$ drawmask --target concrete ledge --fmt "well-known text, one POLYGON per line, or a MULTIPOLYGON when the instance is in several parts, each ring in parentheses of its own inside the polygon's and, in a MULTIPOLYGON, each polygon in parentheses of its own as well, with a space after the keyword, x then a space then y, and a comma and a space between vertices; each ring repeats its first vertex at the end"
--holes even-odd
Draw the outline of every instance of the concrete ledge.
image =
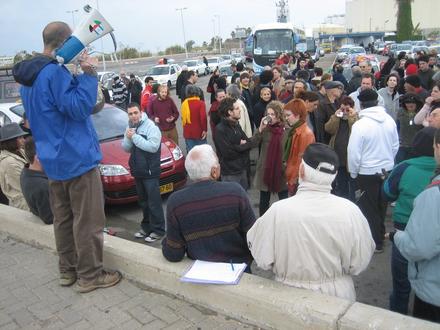
MULTIPOLYGON (((283 329, 302 328, 325 329, 372 329, 429 329, 440 328, 434 324, 403 316, 381 309, 358 303, 353 304, 346 300, 286 286, 277 282, 254 276, 245 274, 237 286, 199 285, 180 282, 180 278, 190 264, 190 260, 174 263, 167 262, 163 257, 160 250, 111 236, 105 235, 104 263, 106 267, 118 269, 128 278, 154 288, 162 290, 191 302, 265 328, 283 329)), ((41 221, 30 213, 0 204, 0 231, 24 242, 54 250, 53 226, 44 225, 41 221)))

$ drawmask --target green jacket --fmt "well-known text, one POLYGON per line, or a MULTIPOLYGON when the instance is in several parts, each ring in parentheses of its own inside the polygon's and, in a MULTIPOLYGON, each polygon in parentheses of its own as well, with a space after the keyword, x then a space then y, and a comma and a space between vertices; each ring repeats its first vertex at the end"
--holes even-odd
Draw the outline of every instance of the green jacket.
POLYGON ((398 164, 392 171, 390 175, 386 180, 383 187, 384 197, 390 201, 397 201, 393 212, 393 221, 401 224, 406 225, 412 212, 414 199, 425 189, 433 175, 436 167, 436 163, 434 157, 422 156, 404 161, 398 164))

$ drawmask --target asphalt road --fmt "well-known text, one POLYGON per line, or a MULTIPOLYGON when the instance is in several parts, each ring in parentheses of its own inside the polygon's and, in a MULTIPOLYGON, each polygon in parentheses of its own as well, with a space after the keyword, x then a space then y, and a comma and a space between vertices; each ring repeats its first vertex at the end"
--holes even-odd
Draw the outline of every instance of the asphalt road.
MULTIPOLYGON (((381 254, 374 255, 370 264, 367 270, 358 276, 354 277, 357 294, 357 301, 383 308, 388 308, 388 299, 391 288, 390 255, 391 249, 390 244, 385 244, 384 248, 385 252, 381 254)), ((140 244, 148 244, 141 240, 134 239, 133 235, 139 228, 139 224, 142 217, 142 212, 137 204, 127 204, 129 205, 106 206, 107 226, 115 231, 117 236, 137 242, 140 244)), ((134 61, 138 63, 123 63, 115 64, 112 70, 118 72, 122 70, 128 73, 142 71, 148 66, 155 64, 157 60, 147 59, 142 59, 134 61), (120 70, 116 70, 119 66, 120 70)), ((318 61, 316 65, 326 70, 332 65, 334 59, 334 55, 327 55, 318 61)), ((258 208, 259 192, 251 187, 249 194, 256 216, 258 213, 258 208)), ((254 274, 268 278, 272 278, 273 274, 259 269, 253 265, 252 268, 254 274)), ((180 118, 177 124, 179 135, 180 146, 185 153, 184 140, 182 134, 182 128, 180 118)), ((205 91, 210 76, 200 77, 197 84, 205 91)), ((174 88, 171 93, 176 105, 180 106, 180 101, 177 99, 174 88)), ((177 63, 184 60, 184 55, 173 56, 177 63)), ((387 219, 387 228, 392 229, 389 212, 387 219)), ((163 197, 163 207, 165 212, 167 196, 163 197)), ((161 243, 155 241, 152 246, 159 248, 161 243)), ((213 146, 210 134, 207 141, 213 146)), ((209 93, 205 93, 205 99, 209 100, 209 93)), ((256 156, 255 151, 251 155, 255 160, 256 156)), ((109 64, 106 70, 111 70, 109 64)), ((207 110, 209 107, 209 101, 207 103, 207 110)))

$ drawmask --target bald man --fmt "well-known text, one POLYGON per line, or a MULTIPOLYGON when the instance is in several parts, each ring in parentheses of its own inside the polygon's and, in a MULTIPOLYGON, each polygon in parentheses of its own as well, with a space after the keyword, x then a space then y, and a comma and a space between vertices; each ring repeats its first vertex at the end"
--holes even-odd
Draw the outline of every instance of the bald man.
POLYGON ((80 57, 79 61, 83 74, 73 76, 65 66, 57 63, 55 52, 72 33, 70 28, 65 22, 51 22, 43 30, 44 53, 14 65, 14 77, 22 86, 20 91, 24 107, 31 126, 40 161, 49 179, 50 201, 54 219, 54 230, 57 250, 59 256, 60 286, 70 286, 78 280, 77 290, 82 293, 114 285, 120 281, 121 273, 114 271, 103 270, 103 231, 105 220, 103 194, 98 167, 102 157, 97 135, 90 117, 97 101, 98 80, 95 68, 98 61, 85 54, 80 57))

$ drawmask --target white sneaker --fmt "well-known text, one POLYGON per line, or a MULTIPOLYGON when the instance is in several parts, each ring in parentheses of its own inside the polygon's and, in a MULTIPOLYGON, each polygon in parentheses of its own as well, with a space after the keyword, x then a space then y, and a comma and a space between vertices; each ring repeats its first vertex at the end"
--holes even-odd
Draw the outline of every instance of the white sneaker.
POLYGON ((161 239, 163 236, 157 234, 153 232, 151 233, 150 234, 150 235, 145 238, 145 242, 150 243, 152 243, 156 241, 161 239))
POLYGON ((134 234, 134 237, 137 238, 144 238, 146 235, 145 231, 143 231, 142 229, 140 230, 134 234))

